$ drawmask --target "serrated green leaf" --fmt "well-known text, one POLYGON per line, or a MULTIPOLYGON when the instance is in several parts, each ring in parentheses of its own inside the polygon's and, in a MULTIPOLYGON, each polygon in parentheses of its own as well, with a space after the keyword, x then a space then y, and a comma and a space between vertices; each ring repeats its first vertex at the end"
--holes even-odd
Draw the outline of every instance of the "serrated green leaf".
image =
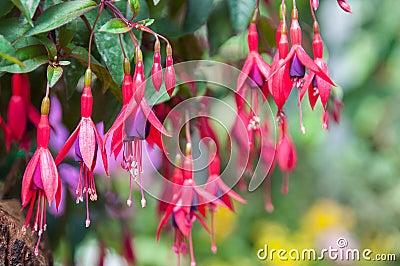
MULTIPOLYGON (((17 64, 21 67, 25 67, 22 62, 17 59, 16 57, 15 50, 12 46, 10 42, 3 37, 5 36, 0 35, 0 57, 2 57, 8 61, 7 63, 12 63, 17 64)), ((3 63, 4 62, 0 61, 1 64, 0 65, 3 65, 3 63)))
POLYGON ((50 87, 53 87, 58 81, 62 76, 63 72, 63 71, 62 67, 59 66, 55 67, 51 65, 48 65, 47 72, 47 80, 50 87))
POLYGON ((14 42, 28 31, 31 27, 25 21, 15 17, 16 18, 11 18, 4 20, 1 21, 0 26, 0 34, 4 36, 10 43, 14 43, 14 42))
MULTIPOLYGON (((112 78, 109 71, 102 65, 91 55, 91 69, 96 76, 103 84, 103 93, 109 88, 113 94, 121 101, 122 97, 119 87, 112 78)), ((74 46, 70 53, 71 57, 75 58, 79 62, 86 68, 88 64, 88 52, 84 47, 74 46)))
POLYGON ((48 58, 46 50, 44 49, 42 45, 32 45, 34 46, 29 46, 16 50, 16 55, 19 61, 21 61, 25 67, 22 67, 17 64, 4 65, 0 67, 0 72, 3 71, 13 73, 25 73, 30 72, 34 70, 40 66, 48 62, 48 58))
POLYGON ((183 31, 186 33, 191 33, 195 31, 203 25, 205 24, 212 10, 212 5, 213 1, 211 0, 204 0, 200 1, 196 0, 188 0, 187 3, 187 11, 184 24, 183 25, 183 31))
POLYGON ((39 4, 40 0, 11 0, 14 4, 21 12, 25 17, 30 25, 33 26, 32 18, 39 4))
POLYGON ((121 19, 112 19, 108 21, 97 31, 105 33, 118 34, 126 33, 132 29, 132 27, 127 26, 125 22, 121 19))
POLYGON ((76 20, 65 25, 61 26, 58 32, 58 43, 60 46, 61 47, 65 47, 70 43, 74 36, 76 32, 77 25, 77 21, 76 20))
POLYGON ((49 8, 40 16, 36 22, 34 27, 26 33, 29 37, 30 36, 38 34, 52 30, 61 26, 88 12, 96 7, 96 2, 89 0, 78 0, 74 1, 64 2, 56 5, 49 8))
POLYGON ((249 24, 251 16, 255 7, 256 1, 257 0, 228 0, 228 2, 230 13, 230 19, 234 29, 236 32, 240 32, 247 28, 249 24))

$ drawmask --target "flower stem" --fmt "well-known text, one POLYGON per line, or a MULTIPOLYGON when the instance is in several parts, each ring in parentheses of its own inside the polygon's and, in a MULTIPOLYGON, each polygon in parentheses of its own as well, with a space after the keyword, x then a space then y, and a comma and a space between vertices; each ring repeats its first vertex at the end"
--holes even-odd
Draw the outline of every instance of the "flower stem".
POLYGON ((97 15, 92 28, 89 40, 88 53, 88 67, 90 70, 91 60, 91 50, 93 38, 95 27, 100 16, 104 8, 104 6, 103 1, 100 5, 100 9, 97 15))

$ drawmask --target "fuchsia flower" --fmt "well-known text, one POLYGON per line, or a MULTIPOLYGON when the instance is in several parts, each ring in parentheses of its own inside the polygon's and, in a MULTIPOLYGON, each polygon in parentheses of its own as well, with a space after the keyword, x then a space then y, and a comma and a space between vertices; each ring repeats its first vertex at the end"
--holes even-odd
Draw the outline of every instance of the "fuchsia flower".
POLYGON ((261 56, 258 51, 258 35, 256 25, 255 23, 250 23, 248 31, 248 44, 249 52, 241 72, 238 77, 236 95, 236 101, 239 109, 243 108, 244 102, 245 97, 246 99, 248 87, 252 90, 252 96, 255 97, 254 101, 255 105, 253 108, 257 109, 258 103, 258 93, 253 89, 260 88, 266 100, 269 93, 268 85, 265 81, 270 73, 270 67, 264 60, 261 56))
POLYGON ((21 195, 22 207, 25 208, 29 203, 29 208, 23 228, 24 231, 29 226, 36 200, 36 212, 34 220, 33 230, 38 232, 38 241, 34 251, 37 256, 42 233, 46 230, 46 198, 50 205, 54 200, 56 204, 56 209, 58 209, 61 197, 62 186, 59 174, 53 158, 48 148, 50 133, 50 128, 48 116, 50 101, 48 97, 45 97, 42 103, 42 115, 41 115, 37 130, 37 143, 38 147, 28 164, 24 173, 22 182, 21 195))
POLYGON ((132 201, 132 181, 139 181, 142 196, 141 205, 145 208, 146 202, 142 185, 142 179, 141 175, 143 171, 142 162, 142 151, 143 141, 146 140, 151 146, 156 144, 165 152, 161 134, 170 136, 156 116, 144 97, 145 93, 145 83, 144 68, 142 60, 142 54, 139 48, 136 51, 136 64, 133 82, 129 84, 129 70, 125 72, 125 78, 122 87, 124 98, 124 104, 117 118, 112 126, 106 134, 105 140, 112 135, 111 151, 116 157, 123 147, 123 159, 121 166, 130 173, 130 193, 126 204, 131 207, 132 201))
MULTIPOLYGON (((326 111, 326 107, 330 94, 331 88, 331 84, 326 81, 316 74, 311 70, 306 76, 304 86, 301 93, 301 99, 308 88, 308 93, 310 105, 313 110, 319 97, 321 100, 322 105, 326 111)), ((321 37, 319 33, 319 27, 317 22, 315 20, 314 25, 314 32, 313 45, 314 61, 325 74, 325 75, 329 77, 329 73, 327 65, 323 59, 323 43, 321 37)))
POLYGON ((108 176, 108 164, 106 152, 104 148, 103 141, 94 124, 91 117, 92 113, 93 98, 90 85, 91 81, 91 72, 88 68, 85 75, 85 84, 81 98, 81 119, 77 127, 68 139, 57 157, 55 161, 58 166, 62 161, 74 144, 75 152, 75 160, 80 163, 80 175, 76 191, 77 197, 76 202, 78 203, 83 200, 83 196, 85 193, 86 201, 86 227, 90 226, 90 220, 88 204, 89 197, 93 201, 97 200, 97 194, 93 172, 97 159, 97 150, 100 146, 101 155, 105 172, 108 176))
MULTIPOLYGON (((232 198, 244 204, 247 202, 240 195, 235 192, 224 183, 220 176, 220 160, 218 155, 215 151, 210 153, 209 158, 209 177, 203 189, 221 200, 231 211, 234 211, 234 207, 232 202, 232 198)), ((213 253, 216 253, 217 249, 216 245, 214 227, 214 214, 217 210, 217 206, 213 201, 208 204, 210 210, 211 216, 211 239, 212 243, 211 249, 213 253)))
POLYGON ((30 86, 27 74, 13 74, 12 79, 12 95, 8 106, 7 119, 7 123, 6 123, 0 119, 0 124, 3 130, 7 150, 9 150, 11 142, 20 142, 20 149, 30 150, 30 140, 26 130, 37 126, 40 119, 40 115, 30 101, 30 86))
POLYGON ((156 236, 158 241, 162 229, 165 225, 170 217, 171 217, 175 234, 174 241, 174 252, 178 254, 178 264, 179 262, 179 255, 187 252, 186 238, 189 242, 190 247, 191 263, 192 266, 196 265, 193 248, 192 237, 192 227, 196 219, 200 221, 200 222, 209 233, 210 231, 202 216, 205 216, 205 203, 211 202, 217 206, 228 207, 225 203, 212 195, 196 184, 193 178, 193 161, 191 153, 191 145, 189 142, 186 147, 186 156, 184 156, 183 165, 182 163, 183 170, 175 168, 172 179, 174 183, 173 194, 171 201, 159 223, 156 236))
POLYGON ((345 11, 350 13, 352 12, 351 9, 350 5, 348 4, 347 0, 337 0, 338 3, 341 8, 345 11))
POLYGON ((305 133, 305 129, 302 122, 301 97, 300 92, 304 85, 304 79, 306 72, 306 68, 313 72, 324 81, 333 85, 334 84, 326 73, 311 59, 302 46, 302 35, 300 26, 298 20, 298 12, 295 6, 292 11, 292 21, 290 31, 290 35, 292 46, 289 53, 288 50, 288 43, 285 22, 282 23, 281 36, 279 39, 278 49, 279 57, 274 60, 271 66, 271 72, 269 86, 271 89, 271 93, 277 105, 279 110, 281 110, 290 94, 292 87, 297 87, 299 91, 298 102, 300 110, 300 123, 302 132, 305 133))

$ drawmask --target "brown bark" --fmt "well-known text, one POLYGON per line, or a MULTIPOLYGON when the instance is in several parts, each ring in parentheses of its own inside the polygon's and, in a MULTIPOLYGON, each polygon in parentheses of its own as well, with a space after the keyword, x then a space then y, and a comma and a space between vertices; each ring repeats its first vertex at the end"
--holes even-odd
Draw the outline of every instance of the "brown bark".
POLYGON ((25 219, 21 209, 20 203, 16 200, 2 200, 0 203, 0 266, 7 265, 53 265, 53 258, 50 250, 44 246, 44 241, 42 238, 38 256, 35 256, 34 251, 37 240, 37 234, 33 234, 30 229, 26 230, 26 234, 22 232, 22 227, 25 219))

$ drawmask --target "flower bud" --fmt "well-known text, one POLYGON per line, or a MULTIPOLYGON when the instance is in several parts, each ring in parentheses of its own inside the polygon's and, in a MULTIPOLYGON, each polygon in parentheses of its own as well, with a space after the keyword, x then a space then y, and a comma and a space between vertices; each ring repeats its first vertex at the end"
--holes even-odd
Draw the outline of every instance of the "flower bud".
POLYGON ((160 48, 160 44, 158 40, 157 40, 155 44, 155 48, 153 64, 151 73, 152 77, 152 80, 154 87, 157 92, 159 91, 162 83, 162 75, 161 58, 159 50, 160 48))
POLYGON ((165 75, 164 79, 165 85, 167 92, 169 95, 171 97, 175 87, 176 83, 176 79, 175 70, 173 66, 172 48, 171 47, 170 45, 167 45, 167 53, 166 64, 165 75))

